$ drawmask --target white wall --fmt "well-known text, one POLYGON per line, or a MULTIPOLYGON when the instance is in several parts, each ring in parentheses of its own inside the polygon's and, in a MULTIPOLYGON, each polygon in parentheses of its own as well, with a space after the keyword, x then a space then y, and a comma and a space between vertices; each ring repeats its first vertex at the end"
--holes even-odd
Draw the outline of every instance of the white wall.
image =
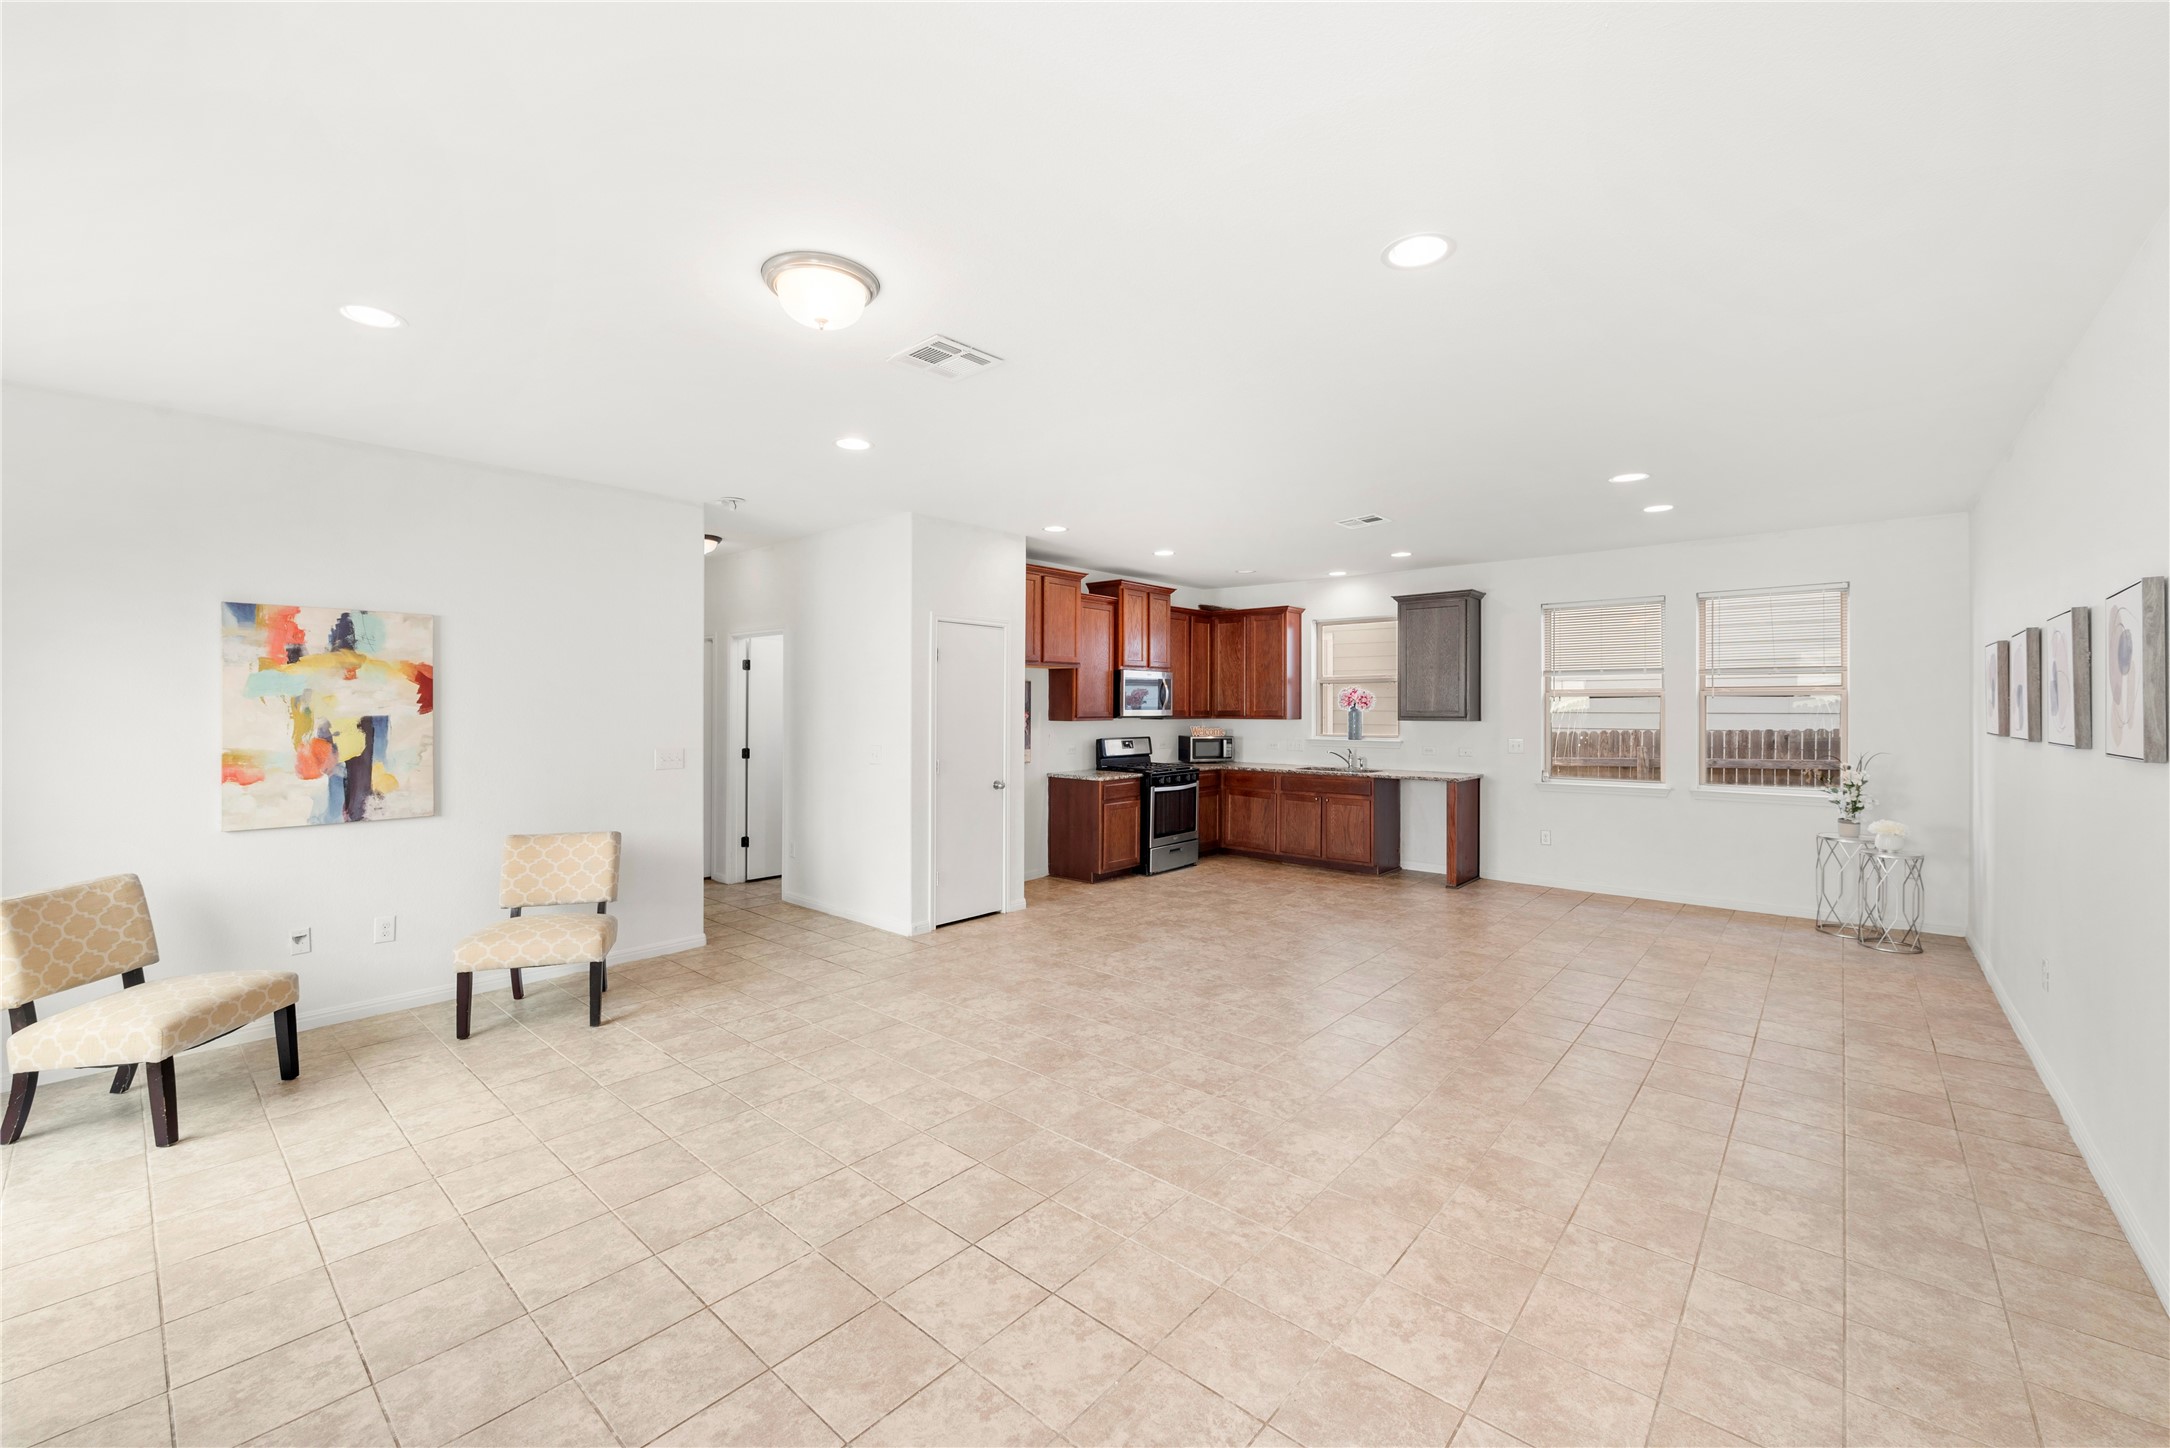
POLYGON ((9 386, 4 393, 4 826, 0 826, 0 887, 11 895, 119 871, 142 876, 164 956, 153 976, 245 967, 299 970, 304 1025, 449 997, 452 948, 462 936, 496 920, 498 858, 505 833, 616 829, 625 835, 619 960, 695 946, 702 940, 699 509, 644 495, 69 395, 9 386), (384 608, 437 616, 437 815, 424 819, 223 833, 219 822, 219 603, 228 600, 384 608), (371 945, 372 917, 397 915, 397 942, 371 945), (656 772, 656 748, 687 749, 686 770, 656 772), (290 957, 286 934, 312 928, 314 952, 290 957))
MULTIPOLYGON (((1222 590, 1197 597, 1231 607, 1289 603, 1305 608, 1306 719, 1299 721, 1229 721, 1240 759, 1327 764, 1341 741, 1313 739, 1312 690, 1317 622, 1393 615, 1393 595, 1461 588, 1483 589, 1482 722, 1407 724, 1401 742, 1366 741, 1359 750, 1379 767, 1464 769, 1486 775, 1481 801, 1483 874, 1491 878, 1792 915, 1813 910, 1813 834, 1836 816, 1822 799, 1748 797, 1696 790, 1696 594, 1724 589, 1843 582, 1851 586, 1852 667, 1848 749, 1891 753, 1875 767, 1876 813, 1904 820, 1928 854, 1928 928, 1958 934, 1967 918, 1969 700, 1967 523, 1953 515, 1856 528, 1840 528, 1222 590), (1540 607, 1545 603, 1645 596, 1666 597, 1666 793, 1538 783, 1541 769, 1540 607), (1523 740, 1524 753, 1507 753, 1509 739, 1523 740)), ((1436 872, 1444 869, 1444 786, 1411 782, 1403 786, 1403 867, 1436 872)), ((1078 740, 1059 732, 1033 762, 1037 773, 1079 767, 1078 740)), ((1039 868, 1044 871, 1044 779, 1039 782, 1039 868)), ((1178 726, 1152 731, 1169 758, 1178 726)), ((1071 725, 1056 730, 1108 732, 1105 726, 1071 725)))
MULTIPOLYGON (((1978 707, 1973 728, 1976 855, 1971 942, 2158 1288, 2170 1298, 2170 847, 2170 766, 2110 757, 2102 746, 2105 686, 2098 662, 2092 688, 2096 743, 2087 751, 1988 736, 1978 707)), ((2103 600, 2140 577, 2170 572, 2170 345, 2164 224, 2159 223, 1986 488, 1973 514, 1973 652, 2071 607, 2090 604, 2101 649, 2103 600)))
MULTIPOLYGON (((758 549, 709 556, 707 630, 719 644, 749 633, 781 631, 785 655, 784 899, 900 934, 932 929, 932 637, 936 617, 1000 623, 1009 634, 1006 656, 1020 661, 1005 680, 1013 779, 1022 768, 1023 543, 1020 537, 899 513, 871 522, 758 549)), ((1022 908, 1024 811, 1022 797, 1011 802, 1011 839, 1006 854, 1007 899, 1022 908)))

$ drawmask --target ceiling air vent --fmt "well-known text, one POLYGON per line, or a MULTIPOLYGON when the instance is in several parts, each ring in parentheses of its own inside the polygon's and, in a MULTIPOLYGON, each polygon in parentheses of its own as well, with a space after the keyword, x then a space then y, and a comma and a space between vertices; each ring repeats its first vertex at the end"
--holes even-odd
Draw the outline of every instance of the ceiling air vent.
POLYGON ((912 348, 895 355, 891 360, 903 366, 948 381, 960 381, 983 373, 1000 364, 1002 359, 982 349, 974 348, 948 337, 936 335, 912 348))
POLYGON ((1379 525, 1391 521, 1384 516, 1373 513, 1360 515, 1337 520, 1339 526, 1350 529, 1356 529, 1379 525))

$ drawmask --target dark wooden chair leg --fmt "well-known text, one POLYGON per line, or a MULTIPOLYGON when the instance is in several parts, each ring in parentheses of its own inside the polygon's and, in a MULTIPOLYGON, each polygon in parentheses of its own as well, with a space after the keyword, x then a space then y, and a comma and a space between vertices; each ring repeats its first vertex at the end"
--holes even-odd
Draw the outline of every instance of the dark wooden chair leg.
POLYGON ((524 986, 521 968, 513 968, 509 971, 511 982, 511 989, 512 997, 516 1000, 524 1000, 524 986))
POLYGON ((590 966, 589 995, 590 1015, 590 1025, 593 1027, 601 1025, 602 995, 605 988, 605 964, 601 961, 591 961, 590 966))
POLYGON ((456 973, 456 1038, 463 1040, 469 1037, 472 1005, 473 985, 472 971, 456 973))
POLYGON ((277 1045, 281 1080, 289 1081, 296 1079, 300 1072, 298 1046, 298 1007, 291 1005, 274 1012, 274 1032, 277 1045))
POLYGON ((607 961, 598 963, 600 966, 602 981, 602 988, 605 993, 609 990, 608 965, 607 967, 607 961))
POLYGON ((20 1138, 35 1095, 38 1078, 36 1071, 12 1074, 4 1121, 0 1121, 0 1144, 12 1145, 20 1138))
POLYGON ((147 1074, 154 1140, 156 1147, 169 1147, 178 1141, 177 1104, 174 1080, 174 1060, 170 1057, 150 1064, 147 1074))
POLYGON ((125 1094, 131 1089, 138 1067, 138 1063, 129 1063, 117 1067, 109 1094, 125 1094))

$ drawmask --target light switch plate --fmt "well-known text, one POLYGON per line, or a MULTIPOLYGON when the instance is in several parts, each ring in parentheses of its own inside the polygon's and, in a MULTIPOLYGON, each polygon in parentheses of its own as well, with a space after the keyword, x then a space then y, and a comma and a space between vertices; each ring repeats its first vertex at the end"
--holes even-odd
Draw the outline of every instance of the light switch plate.
POLYGON ((681 748, 666 749, 660 748, 654 752, 654 769, 659 770, 681 770, 685 768, 685 750, 681 748))
POLYGON ((1507 742, 1507 752, 1511 754, 1519 754, 1524 752, 1523 740, 1516 738, 1510 738, 1507 742))

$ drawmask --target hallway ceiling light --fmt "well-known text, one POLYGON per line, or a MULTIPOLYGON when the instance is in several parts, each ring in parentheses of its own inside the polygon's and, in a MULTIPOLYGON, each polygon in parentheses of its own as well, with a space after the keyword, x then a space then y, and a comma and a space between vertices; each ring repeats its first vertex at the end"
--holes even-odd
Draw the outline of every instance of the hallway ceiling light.
POLYGON ((1254 568, 1239 568, 1234 571, 1240 575, 1245 575, 1254 574, 1257 570, 1254 568))
POLYGON ((1407 550, 1391 552, 1390 557, 1397 559, 1404 559, 1412 556, 1411 552, 1407 550))
POLYGON ((1642 511, 1652 514, 1672 511, 1674 505, 1667 503, 1646 505, 1642 511))
POLYGON ((871 449, 871 443, 862 437, 852 435, 838 438, 835 445, 839 448, 848 451, 859 452, 871 449))
POLYGON ((1043 525, 1042 531, 1050 533, 1060 533, 1068 531, 1066 525, 1054 524, 1049 525, 1043 525))
POLYGON ((1643 472, 1629 472, 1611 476, 1608 481, 1615 484, 1628 484, 1648 480, 1651 475, 1643 472))
POLYGON ((1398 269, 1415 269, 1431 265, 1451 255, 1455 244, 1450 238, 1436 234, 1417 234, 1400 239, 1388 246, 1381 257, 1385 264, 1398 269))
POLYGON ((868 268, 847 258, 818 251, 785 252, 768 258, 761 266, 761 277, 792 319, 817 330, 840 330, 857 321, 867 305, 879 295, 880 282, 868 268))
POLYGON ((1329 572, 1327 576, 1335 578, 1343 577, 1347 576, 1347 570, 1335 570, 1329 572))
POLYGON ((1164 558, 1174 556, 1174 550, 1170 549, 1158 549, 1154 551, 1154 557, 1164 558))
POLYGON ((704 542, 703 551, 704 555, 714 552, 723 540, 719 535, 711 534, 704 534, 704 542))
POLYGON ((398 328, 404 325, 402 318, 387 310, 364 304, 345 304, 338 309, 341 316, 358 324, 374 328, 387 329, 398 328))

